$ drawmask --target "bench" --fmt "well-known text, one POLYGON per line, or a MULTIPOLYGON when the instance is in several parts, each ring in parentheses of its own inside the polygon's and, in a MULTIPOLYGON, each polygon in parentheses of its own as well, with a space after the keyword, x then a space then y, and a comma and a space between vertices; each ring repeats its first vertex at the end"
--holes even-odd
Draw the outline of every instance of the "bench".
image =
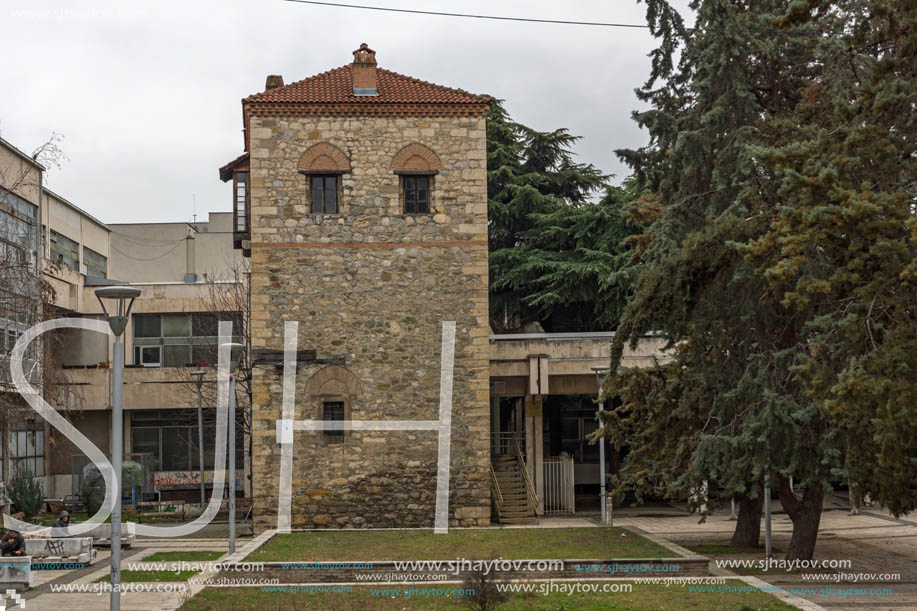
POLYGON ((142 501, 136 503, 138 523, 142 523, 144 517, 148 518, 157 517, 168 517, 179 516, 182 522, 185 518, 185 509, 186 501, 142 501), (170 505, 175 506, 177 510, 173 512, 169 511, 163 511, 162 508, 170 505), (155 511, 140 511, 144 508, 155 508, 155 511))
MULTIPOLYGON (((85 534, 86 537, 92 538, 94 546, 98 546, 111 547, 111 523, 104 523, 96 525, 85 534)), ((128 548, 132 546, 135 541, 135 524, 132 522, 121 522, 121 546, 128 548)))
POLYGON ((0 586, 4 591, 8 590, 23 591, 29 589, 33 580, 34 575, 31 569, 32 561, 32 557, 27 556, 12 557, 0 557, 0 586))
POLYGON ((97 552, 93 547, 93 539, 89 537, 69 537, 67 538, 27 538, 25 542, 26 551, 36 564, 49 563, 81 563, 85 565, 93 564, 97 552))

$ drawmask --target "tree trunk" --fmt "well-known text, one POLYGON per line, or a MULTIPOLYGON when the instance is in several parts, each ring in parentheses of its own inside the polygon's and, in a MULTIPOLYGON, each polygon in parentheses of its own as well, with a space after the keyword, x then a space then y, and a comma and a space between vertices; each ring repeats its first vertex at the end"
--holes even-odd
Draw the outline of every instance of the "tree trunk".
POLYGON ((737 524, 730 544, 735 547, 745 548, 758 547, 761 527, 761 518, 763 506, 763 492, 759 492, 756 499, 750 499, 743 496, 738 501, 739 507, 737 524))
POLYGON ((793 530, 789 546, 785 555, 786 560, 811 560, 814 555, 824 498, 824 489, 821 484, 811 485, 806 488, 801 500, 797 499, 790 489, 788 480, 781 478, 779 489, 779 498, 783 507, 787 512, 793 523, 793 530))

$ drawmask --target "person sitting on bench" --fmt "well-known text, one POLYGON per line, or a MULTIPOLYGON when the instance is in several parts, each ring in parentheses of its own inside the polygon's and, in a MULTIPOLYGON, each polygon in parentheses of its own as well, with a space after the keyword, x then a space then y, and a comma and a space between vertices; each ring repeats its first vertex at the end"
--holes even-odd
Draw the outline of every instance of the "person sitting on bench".
POLYGON ((21 534, 16 529, 11 529, 8 533, 4 534, 0 542, 0 552, 4 557, 9 556, 21 556, 25 555, 25 541, 21 534))
MULTIPOLYGON (((66 528, 70 526, 70 521, 69 512, 65 510, 62 510, 59 515, 59 516, 54 522, 52 526, 54 528, 66 528)), ((63 538, 70 537, 73 535, 61 534, 56 536, 63 538)))

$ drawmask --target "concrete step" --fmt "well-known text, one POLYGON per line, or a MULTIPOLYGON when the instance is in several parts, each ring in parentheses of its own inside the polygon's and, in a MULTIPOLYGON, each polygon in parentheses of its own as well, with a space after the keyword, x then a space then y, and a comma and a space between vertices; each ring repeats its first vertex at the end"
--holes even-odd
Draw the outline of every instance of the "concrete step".
POLYGON ((529 516, 533 514, 531 508, 527 505, 520 505, 522 506, 514 507, 504 506, 500 512, 501 517, 508 517, 529 516))
POLYGON ((501 518, 500 521, 503 524, 532 524, 537 523, 537 519, 534 517, 526 517, 522 518, 501 518))

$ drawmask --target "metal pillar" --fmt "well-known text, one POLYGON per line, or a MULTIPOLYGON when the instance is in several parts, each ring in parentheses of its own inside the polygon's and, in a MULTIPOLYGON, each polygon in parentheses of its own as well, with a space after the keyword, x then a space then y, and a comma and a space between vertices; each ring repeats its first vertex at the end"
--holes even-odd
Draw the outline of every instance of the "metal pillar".
POLYGON ((111 462, 114 473, 115 485, 115 501, 111 518, 111 566, 110 581, 112 588, 110 595, 110 610, 115 611, 120 610, 120 591, 121 577, 120 561, 121 557, 122 465, 123 437, 123 406, 122 401, 124 358, 121 339, 121 334, 116 334, 114 345, 113 391, 112 412, 111 462))
POLYGON ((229 481, 229 554, 235 553, 235 498, 236 494, 235 473, 235 436, 236 404, 235 391, 236 379, 235 374, 230 374, 229 397, 229 420, 228 433, 229 437, 228 441, 229 467, 228 473, 229 481))
POLYGON ((764 486, 764 502, 765 524, 765 544, 766 558, 772 558, 772 541, 771 518, 771 498, 769 473, 765 473, 764 486))
MULTIPOLYGON (((605 449, 605 435, 603 434, 599 441, 600 469, 600 490, 601 524, 608 525, 606 505, 606 472, 605 449)), ((597 414, 604 411, 604 402, 602 401, 604 381, 604 376, 609 370, 609 366, 595 366, 591 368, 596 375, 598 386, 598 396, 599 402, 597 414)), ((604 427, 604 419, 602 423, 604 427)))
POLYGON ((198 427, 199 449, 199 476, 200 484, 201 506, 203 510, 207 503, 204 478, 204 441, 203 424, 202 401, 202 388, 204 371, 194 371, 190 373, 194 380, 197 390, 197 407, 198 427))

